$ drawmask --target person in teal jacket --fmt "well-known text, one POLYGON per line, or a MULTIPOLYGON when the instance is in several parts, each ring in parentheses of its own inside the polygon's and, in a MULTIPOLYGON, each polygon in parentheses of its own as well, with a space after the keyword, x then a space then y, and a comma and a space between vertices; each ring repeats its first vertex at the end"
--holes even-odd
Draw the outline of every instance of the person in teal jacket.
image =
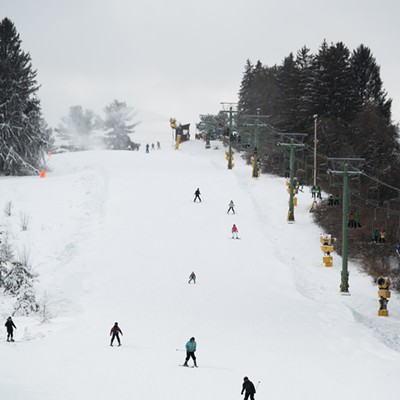
POLYGON ((194 362, 194 366, 197 367, 197 364, 195 355, 196 347, 197 345, 194 337, 192 337, 186 344, 186 351, 187 353, 185 361, 183 365, 187 367, 189 359, 192 358, 194 362))

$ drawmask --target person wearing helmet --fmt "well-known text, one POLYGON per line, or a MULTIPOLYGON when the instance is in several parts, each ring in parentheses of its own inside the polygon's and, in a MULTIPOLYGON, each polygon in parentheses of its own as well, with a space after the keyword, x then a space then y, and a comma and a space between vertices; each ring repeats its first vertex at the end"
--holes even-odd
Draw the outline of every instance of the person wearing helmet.
POLYGON ((5 326, 7 330, 7 342, 14 342, 13 335, 13 330, 14 328, 17 329, 13 321, 12 320, 11 316, 9 316, 6 321, 5 326))
POLYGON ((195 285, 196 283, 196 276, 194 272, 192 272, 189 277, 189 281, 188 282, 190 285, 191 281, 193 281, 195 285))
POLYGON ((183 365, 184 366, 188 367, 188 364, 187 364, 190 358, 192 358, 194 362, 194 366, 197 367, 196 357, 195 355, 197 344, 194 337, 192 337, 186 344, 186 351, 187 353, 185 361, 183 365))
POLYGON ((241 394, 242 394, 242 396, 245 391, 245 395, 244 400, 248 400, 249 396, 251 400, 254 400, 254 395, 256 392, 256 390, 253 383, 249 380, 247 376, 242 380, 245 382, 243 382, 241 394))
POLYGON ((124 335, 119 327, 117 322, 116 321, 113 327, 112 327, 110 332, 110 336, 112 336, 110 346, 113 346, 113 342, 115 338, 116 338, 118 342, 118 346, 121 346, 121 342, 119 336, 119 334, 124 335))

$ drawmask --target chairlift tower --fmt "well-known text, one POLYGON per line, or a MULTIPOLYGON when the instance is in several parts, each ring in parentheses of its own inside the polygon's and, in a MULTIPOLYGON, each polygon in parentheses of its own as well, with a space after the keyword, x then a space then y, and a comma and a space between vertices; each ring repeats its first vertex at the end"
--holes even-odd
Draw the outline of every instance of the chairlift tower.
POLYGON ((358 176, 361 174, 360 167, 366 160, 362 158, 328 158, 328 165, 331 165, 328 171, 330 174, 343 176, 343 197, 342 202, 343 206, 342 221, 342 267, 341 276, 340 293, 344 295, 349 295, 349 283, 348 260, 348 225, 349 191, 349 176, 358 176))
POLYGON ((306 146, 302 143, 299 143, 299 141, 303 141, 307 135, 303 133, 281 133, 282 142, 278 143, 279 146, 286 146, 290 148, 290 172, 289 195, 290 193, 289 202, 289 209, 287 218, 288 222, 295 222, 294 213, 294 199, 295 189, 294 185, 295 165, 295 147, 302 147, 306 146), (289 143, 287 142, 288 138, 290 141, 289 143), (296 139, 297 143, 294 143, 296 139))
POLYGON ((266 115, 260 115, 260 108, 257 108, 257 115, 241 115, 241 118, 243 118, 243 125, 247 127, 254 126, 254 140, 252 168, 252 178, 258 178, 260 174, 259 161, 260 157, 259 156, 260 149, 259 148, 259 139, 260 127, 266 127, 267 124, 261 120, 269 117, 266 115))
POLYGON ((223 112, 227 112, 229 115, 229 137, 228 158, 228 169, 232 169, 233 168, 232 155, 232 141, 233 119, 233 113, 237 113, 237 103, 227 102, 221 102, 222 108, 223 108, 223 112))

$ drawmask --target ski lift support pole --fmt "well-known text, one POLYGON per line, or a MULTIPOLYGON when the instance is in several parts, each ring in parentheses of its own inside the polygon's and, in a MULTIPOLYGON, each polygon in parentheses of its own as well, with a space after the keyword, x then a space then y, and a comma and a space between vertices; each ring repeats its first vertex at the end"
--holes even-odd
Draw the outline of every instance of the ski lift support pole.
POLYGON ((349 175, 360 175, 361 173, 358 168, 366 159, 355 159, 333 158, 328 158, 328 162, 335 163, 336 162, 344 163, 343 167, 343 171, 334 170, 329 170, 329 173, 336 175, 343 175, 343 198, 342 202, 343 206, 342 215, 342 267, 341 276, 340 293, 344 295, 350 295, 349 290, 348 254, 348 232, 349 186, 349 175), (358 164, 356 171, 349 171, 349 162, 355 162, 358 164))
MULTIPOLYGON (((290 143, 279 143, 280 146, 290 146, 290 184, 289 188, 290 188, 289 206, 288 221, 290 222, 295 222, 294 213, 294 180, 295 158, 295 147, 304 147, 304 144, 300 143, 294 143, 294 139, 293 136, 290 140, 290 143)), ((300 135, 303 137, 307 136, 306 134, 285 134, 287 135, 294 135, 298 136, 300 135)))
POLYGON ((224 112, 228 112, 229 114, 229 137, 228 158, 228 169, 232 169, 233 168, 232 157, 232 140, 233 120, 233 113, 234 113, 238 112, 233 110, 234 106, 237 107, 237 103, 231 103, 223 102, 220 104, 224 107, 224 112), (225 109, 228 108, 227 110, 225 109))

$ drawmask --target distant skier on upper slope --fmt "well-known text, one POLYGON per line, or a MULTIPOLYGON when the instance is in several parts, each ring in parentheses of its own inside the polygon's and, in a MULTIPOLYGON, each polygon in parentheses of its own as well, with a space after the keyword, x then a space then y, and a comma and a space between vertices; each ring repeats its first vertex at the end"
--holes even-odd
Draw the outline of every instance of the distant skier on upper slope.
POLYGON ((118 346, 121 346, 121 342, 119 336, 119 334, 124 335, 119 327, 117 322, 116 321, 114 325, 111 329, 110 332, 110 336, 112 336, 110 346, 113 346, 113 342, 115 338, 116 338, 118 342, 118 346))
POLYGON ((201 195, 199 188, 197 188, 197 189, 194 194, 195 194, 194 202, 196 202, 197 198, 201 203, 200 193, 201 195))

